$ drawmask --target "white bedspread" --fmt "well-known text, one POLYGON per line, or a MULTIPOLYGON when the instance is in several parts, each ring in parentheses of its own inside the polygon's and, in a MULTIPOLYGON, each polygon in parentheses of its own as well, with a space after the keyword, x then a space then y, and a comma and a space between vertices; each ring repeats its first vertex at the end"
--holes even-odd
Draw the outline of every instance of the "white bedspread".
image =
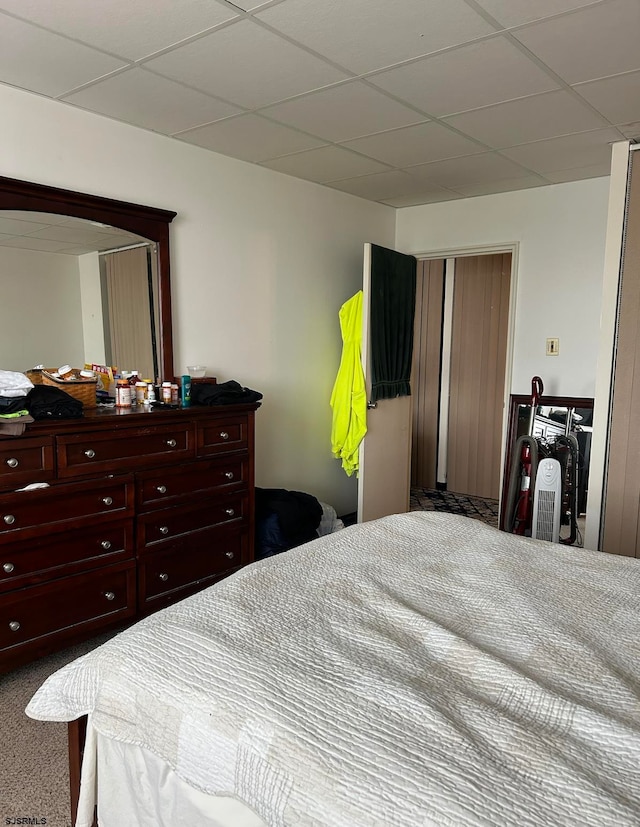
POLYGON ((271 827, 466 827, 640 825, 640 561, 517 538, 467 518, 433 513, 413 513, 349 528, 251 566, 206 591, 154 615, 50 677, 30 702, 26 712, 34 718, 61 721, 91 713, 95 730, 114 739, 143 746, 164 759, 179 776, 203 792, 234 794, 252 807, 271 827))

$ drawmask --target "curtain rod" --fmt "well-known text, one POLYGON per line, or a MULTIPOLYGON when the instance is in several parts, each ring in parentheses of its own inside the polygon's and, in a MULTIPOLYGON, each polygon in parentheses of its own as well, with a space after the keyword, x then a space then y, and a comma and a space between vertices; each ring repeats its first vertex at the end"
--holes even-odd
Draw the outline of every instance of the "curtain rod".
POLYGON ((142 247, 154 247, 156 243, 152 242, 142 242, 140 243, 134 244, 117 248, 113 248, 108 250, 99 251, 99 255, 106 255, 111 253, 115 253, 125 251, 132 249, 136 249, 142 247))

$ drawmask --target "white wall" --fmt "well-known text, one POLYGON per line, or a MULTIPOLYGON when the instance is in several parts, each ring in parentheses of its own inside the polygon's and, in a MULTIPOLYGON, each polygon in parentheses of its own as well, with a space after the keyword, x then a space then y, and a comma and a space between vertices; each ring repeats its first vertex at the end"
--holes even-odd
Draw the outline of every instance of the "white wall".
POLYGON ((0 246, 0 369, 24 371, 39 363, 49 367, 57 367, 68 362, 78 366, 84 358, 78 262, 77 257, 0 246))
POLYGON ((331 413, 329 399, 341 352, 338 308, 361 286, 362 244, 367 241, 393 247, 395 231, 395 210, 223 156, 8 87, 0 87, 0 174, 7 176, 174 210, 178 213, 171 230, 175 358, 176 373, 184 372, 187 364, 203 363, 222 381, 233 378, 264 393, 263 407, 257 412, 256 467, 257 485, 300 489, 334 505, 340 514, 356 508, 356 480, 346 477, 330 451, 331 413))
POLYGON ((105 349, 104 322, 100 270, 100 257, 96 251, 78 256, 78 262, 80 283, 82 320, 84 347, 84 358, 83 363, 77 366, 82 367, 86 363, 102 365, 106 364, 105 349))
POLYGON ((398 210, 396 248, 406 253, 419 254, 434 251, 460 250, 496 244, 518 243, 516 307, 511 394, 530 394, 532 376, 540 375, 547 395, 593 397, 595 392, 609 178, 590 180, 398 210), (545 356, 546 337, 559 337, 559 356, 545 356))

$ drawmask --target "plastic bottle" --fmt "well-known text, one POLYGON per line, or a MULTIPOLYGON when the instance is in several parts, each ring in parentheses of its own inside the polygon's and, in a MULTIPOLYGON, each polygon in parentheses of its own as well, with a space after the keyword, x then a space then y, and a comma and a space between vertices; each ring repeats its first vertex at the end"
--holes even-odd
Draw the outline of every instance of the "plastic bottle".
POLYGON ((171 383, 171 404, 177 405, 179 401, 179 386, 175 383, 171 383))
POLYGON ((119 379, 116 384, 116 407, 125 408, 131 408, 131 387, 126 379, 119 379))
POLYGON ((146 381, 138 381, 135 386, 136 403, 139 407, 147 403, 147 391, 148 387, 146 381))
POLYGON ((147 395, 146 400, 147 404, 151 404, 151 403, 156 401, 156 396, 154 383, 149 379, 146 380, 147 388, 147 395))
POLYGON ((132 405, 136 405, 137 403, 136 387, 137 383, 141 382, 137 369, 133 369, 129 374, 128 379, 131 388, 131 392, 132 400, 131 398, 132 405))
POLYGON ((187 375, 183 375, 181 378, 181 407, 189 407, 191 403, 191 376, 187 375))
POLYGON ((162 383, 161 390, 162 396, 161 401, 166 404, 171 404, 172 390, 171 386, 171 382, 166 381, 162 383))

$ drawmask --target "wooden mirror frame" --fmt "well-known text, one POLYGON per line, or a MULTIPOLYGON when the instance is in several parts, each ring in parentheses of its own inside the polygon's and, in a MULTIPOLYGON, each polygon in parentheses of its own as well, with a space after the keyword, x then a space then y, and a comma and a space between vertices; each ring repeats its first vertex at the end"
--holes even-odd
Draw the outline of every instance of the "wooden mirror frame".
MULTIPOLYGON (((518 412, 519 406, 531 406, 531 395, 512 395, 510 396, 509 411, 509 418, 507 428, 507 436, 504 468, 502 477, 500 527, 504 531, 506 518, 505 509, 509 480, 509 474, 512 462, 513 450, 516 439, 518 412)), ((594 408, 594 399, 583 397, 564 397, 543 395, 537 404, 554 407, 579 408, 594 408)))
POLYGON ((169 225, 175 216, 175 212, 57 188, 0 176, 0 210, 17 210, 43 212, 76 217, 107 224, 139 235, 157 244, 158 266, 158 293, 160 328, 157 332, 162 376, 173 377, 173 344, 170 276, 169 225))

